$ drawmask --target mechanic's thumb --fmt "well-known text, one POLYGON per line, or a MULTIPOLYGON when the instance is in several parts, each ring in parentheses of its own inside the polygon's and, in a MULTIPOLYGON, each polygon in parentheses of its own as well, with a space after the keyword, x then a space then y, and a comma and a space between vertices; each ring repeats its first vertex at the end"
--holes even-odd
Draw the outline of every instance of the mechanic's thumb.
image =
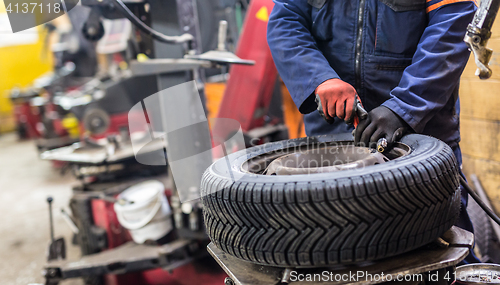
POLYGON ((334 123, 334 118, 332 118, 328 117, 324 111, 325 111, 325 109, 321 100, 320 96, 317 93, 315 96, 315 101, 317 105, 317 109, 320 115, 327 123, 332 124, 334 123))

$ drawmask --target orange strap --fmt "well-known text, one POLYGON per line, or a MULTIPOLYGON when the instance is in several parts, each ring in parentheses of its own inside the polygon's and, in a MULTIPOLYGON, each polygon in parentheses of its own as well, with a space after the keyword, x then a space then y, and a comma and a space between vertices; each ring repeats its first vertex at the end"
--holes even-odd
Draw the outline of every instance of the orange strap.
MULTIPOLYGON (((476 0, 443 0, 435 4, 431 5, 427 7, 426 12, 428 13, 440 7, 445 5, 450 4, 461 2, 467 2, 471 1, 474 2, 475 5, 478 6, 478 4, 476 0)), ((432 0, 428 0, 425 2, 429 2, 432 0)))
POLYGON ((354 117, 354 124, 353 122, 354 128, 358 128, 357 127, 360 121, 358 116, 356 114, 354 117))

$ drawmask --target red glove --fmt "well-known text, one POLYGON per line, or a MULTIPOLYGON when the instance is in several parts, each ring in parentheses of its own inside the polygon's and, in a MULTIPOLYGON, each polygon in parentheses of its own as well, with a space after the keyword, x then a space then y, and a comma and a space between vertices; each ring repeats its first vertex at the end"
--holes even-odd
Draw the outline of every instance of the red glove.
POLYGON ((330 79, 318 86, 315 92, 316 96, 319 100, 318 105, 321 105, 324 116, 327 121, 332 121, 336 117, 340 118, 350 125, 352 123, 356 113, 356 103, 355 99, 357 93, 354 87, 347 83, 339 79, 330 79))

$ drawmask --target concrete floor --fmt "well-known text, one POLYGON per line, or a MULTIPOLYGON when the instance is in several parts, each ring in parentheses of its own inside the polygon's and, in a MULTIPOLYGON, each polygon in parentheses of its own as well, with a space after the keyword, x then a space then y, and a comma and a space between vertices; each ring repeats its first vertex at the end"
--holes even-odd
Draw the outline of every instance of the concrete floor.
MULTIPOLYGON (((41 273, 42 267, 46 260, 46 251, 50 240, 47 197, 51 195, 54 199, 53 207, 56 238, 63 236, 66 240, 69 259, 79 259, 79 249, 70 243, 72 235, 70 229, 61 216, 60 211, 61 207, 67 207, 71 192, 72 185, 76 184, 76 180, 69 174, 62 176, 58 170, 52 168, 51 163, 39 159, 34 142, 30 141, 19 142, 14 134, 0 135, 0 250, 0 268, 1 284, 8 285, 26 285, 32 283, 44 283, 41 273)), ((79 280, 61 282, 62 285, 69 285, 84 284, 79 280)))

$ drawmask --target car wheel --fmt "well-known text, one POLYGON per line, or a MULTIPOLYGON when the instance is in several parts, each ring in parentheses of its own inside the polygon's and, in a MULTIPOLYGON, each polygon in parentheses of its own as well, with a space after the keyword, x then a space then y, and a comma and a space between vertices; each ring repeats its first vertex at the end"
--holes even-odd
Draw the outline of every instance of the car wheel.
POLYGON ((427 136, 411 134, 406 136, 389 152, 382 155, 371 149, 354 146, 351 135, 329 135, 276 142, 233 153, 217 161, 206 170, 202 179, 201 190, 206 230, 213 243, 223 251, 236 257, 259 264, 286 267, 319 267, 380 259, 404 253, 422 246, 436 239, 454 224, 459 214, 460 206, 459 167, 450 147, 440 140, 427 136))

